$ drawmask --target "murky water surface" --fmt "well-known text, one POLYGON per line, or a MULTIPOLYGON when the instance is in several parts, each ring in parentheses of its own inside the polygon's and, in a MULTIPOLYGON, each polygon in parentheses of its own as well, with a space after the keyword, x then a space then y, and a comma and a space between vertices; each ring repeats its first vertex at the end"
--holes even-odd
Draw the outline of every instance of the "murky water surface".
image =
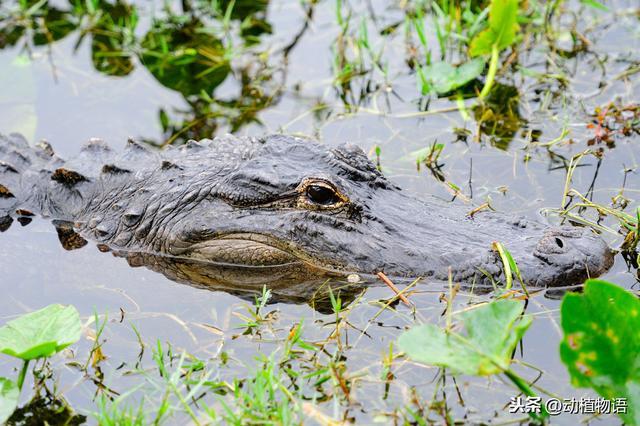
MULTIPOLYGON (((74 30, 54 43, 39 45, 24 37, 0 50, 0 133, 21 132, 31 141, 47 139, 62 158, 70 158, 89 137, 100 137, 119 149, 130 136, 161 145, 172 139, 224 134, 255 135, 279 131, 316 137, 329 146, 348 141, 358 144, 375 159, 378 146, 382 171, 410 193, 452 200, 452 183, 462 192, 453 203, 468 203, 470 210, 488 200, 495 209, 555 224, 560 219, 548 211, 560 207, 570 158, 587 149, 602 149, 600 158, 590 155, 583 157, 570 186, 607 206, 621 191, 635 206, 640 196, 640 136, 615 137, 615 146, 587 144, 594 136, 592 115, 597 107, 631 105, 640 100, 637 2, 627 1, 608 2, 609 12, 571 5, 579 13, 576 30, 590 41, 586 49, 573 51, 575 42, 566 34, 558 34, 557 47, 567 52, 562 61, 551 67, 547 48, 532 46, 515 67, 527 68, 526 74, 509 68, 500 76, 495 103, 503 106, 503 118, 478 124, 484 112, 471 108, 471 101, 420 96, 415 73, 406 65, 410 57, 401 2, 349 2, 342 13, 351 11, 354 29, 366 23, 374 52, 382 51, 383 68, 353 78, 348 84, 335 84, 336 51, 345 48, 353 58, 353 45, 340 46, 335 2, 304 3, 272 0, 254 15, 269 24, 272 34, 258 34, 253 45, 235 34, 231 40, 249 51, 232 58, 208 106, 185 100, 184 92, 157 77, 134 56, 129 63, 99 63, 91 35, 74 30), (436 143, 445 144, 436 168, 416 167, 416 152, 436 143), (188 123, 187 130, 177 136, 159 117, 164 115, 172 123, 188 123), (563 73, 563 81, 537 75, 563 73), (381 36, 381 30, 397 28, 391 35, 381 36), (468 105, 461 113, 455 106, 468 105)), ((259 334, 243 334, 244 317, 252 302, 223 291, 210 291, 176 283, 143 267, 131 268, 124 259, 99 251, 93 242, 78 250, 64 251, 50 222, 37 217, 25 227, 17 222, 0 234, 0 321, 53 303, 74 304, 88 322, 95 312, 110 319, 103 335, 103 383, 120 394, 140 383, 140 376, 122 374, 136 365, 140 348, 133 324, 148 347, 142 359, 145 367, 151 369, 150 346, 169 341, 175 353, 185 350, 204 360, 229 354, 228 366, 217 373, 219 380, 247 377, 260 366, 255 356, 279 351, 291 327, 303 319, 305 340, 320 341, 332 334, 334 315, 310 303, 274 303, 264 309, 275 313, 259 334)), ((358 378, 352 385, 351 404, 337 403, 331 398, 319 406, 326 415, 363 421, 391 422, 394 411, 413 403, 413 387, 421 400, 429 402, 438 386, 439 370, 396 360, 387 392, 382 375, 384 357, 402 329, 415 323, 411 311, 402 305, 380 312, 382 303, 392 296, 388 288, 372 284, 351 306, 341 340, 348 372, 358 378)), ((515 357, 541 370, 538 386, 563 397, 592 395, 589 391, 573 389, 559 357, 559 299, 543 291, 536 293, 526 311, 536 317, 515 357)), ((458 378, 459 397, 450 376, 444 388, 454 418, 493 421, 515 418, 503 408, 517 391, 499 379, 458 378)), ((75 410, 87 415, 98 387, 68 364, 68 357, 52 361, 59 390, 75 410)), ((445 307, 438 297, 448 291, 446 284, 421 280, 410 297, 422 320, 438 322, 445 307)), ((618 256, 614 267, 603 278, 628 288, 637 286, 637 272, 618 256)), ((141 21, 134 33, 143 38, 152 16, 164 16, 160 3, 136 1, 141 21)), ((463 291, 454 299, 459 309, 489 297, 463 291)), ((66 356, 86 359, 92 341, 84 339, 66 356)), ((0 357, 0 376, 14 376, 18 364, 0 357)), ((556 424, 575 424, 575 415, 553 418, 556 424)), ((537 377, 539 371, 521 366, 517 369, 527 378, 537 377)), ((605 232, 604 237, 614 246, 621 244, 620 236, 605 232)), ((607 216, 600 223, 617 231, 617 223, 607 216)), ((428 42, 438 52, 438 39, 430 33, 428 42)), ((0 11, 17 7, 13 2, 1 2, 0 11)), ((65 2, 50 2, 52 7, 67 8, 65 2)), ((616 423, 614 418, 602 418, 597 423, 616 423)), ((455 51, 446 57, 455 61, 455 51)))

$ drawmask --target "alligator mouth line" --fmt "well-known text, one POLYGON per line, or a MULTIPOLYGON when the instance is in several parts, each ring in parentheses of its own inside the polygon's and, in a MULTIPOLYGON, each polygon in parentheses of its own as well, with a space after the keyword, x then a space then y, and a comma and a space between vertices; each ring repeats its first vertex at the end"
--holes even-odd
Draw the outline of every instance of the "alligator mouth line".
POLYGON ((172 248, 168 251, 172 256, 219 265, 232 266, 240 268, 263 268, 303 266, 311 270, 343 275, 346 274, 341 266, 325 260, 315 257, 300 249, 293 243, 265 234, 241 232, 230 232, 192 244, 184 248, 172 248))

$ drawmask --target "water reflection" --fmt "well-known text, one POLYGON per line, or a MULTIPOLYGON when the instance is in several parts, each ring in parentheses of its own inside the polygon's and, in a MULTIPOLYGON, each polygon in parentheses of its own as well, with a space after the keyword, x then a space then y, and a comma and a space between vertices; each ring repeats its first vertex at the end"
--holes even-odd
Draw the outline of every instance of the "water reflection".
POLYGON ((184 16, 171 15, 165 20, 156 21, 150 31, 146 33, 140 44, 142 49, 141 60, 144 65, 163 86, 179 92, 186 98, 197 95, 202 92, 211 93, 226 79, 230 71, 229 61, 231 53, 226 51, 223 42, 216 36, 208 32, 203 22, 194 17, 185 22, 184 16))
POLYGON ((172 281, 193 287, 213 291, 222 291, 252 301, 265 288, 269 289, 271 294, 270 303, 281 302, 300 304, 308 304, 321 313, 332 313, 330 293, 339 293, 345 307, 365 290, 366 283, 351 284, 346 282, 343 275, 329 273, 309 266, 299 265, 285 265, 257 267, 222 264, 142 253, 120 252, 112 253, 118 257, 124 257, 131 267, 143 267, 162 274, 172 281))
POLYGON ((479 131, 488 137, 491 144, 496 147, 502 150, 507 150, 510 143, 524 124, 526 124, 526 120, 521 116, 519 108, 520 96, 518 89, 513 86, 502 84, 496 84, 484 103, 480 104, 474 108, 474 114, 475 118, 479 124, 479 131))
MULTIPOLYGON (((128 51, 133 43, 133 36, 137 21, 137 13, 134 7, 122 2, 109 3, 104 1, 100 1, 95 4, 78 2, 74 11, 81 18, 90 17, 91 25, 85 30, 91 37, 91 57, 94 68, 101 73, 112 76, 121 77, 130 74, 134 68, 132 54, 128 51), (91 8, 86 6, 91 4, 91 8)), ((83 34, 77 44, 81 42, 83 34)))
MULTIPOLYGON (((347 282, 344 274, 324 270, 300 263, 257 267, 200 261, 172 256, 167 256, 141 252, 117 250, 113 251, 107 246, 98 244, 98 249, 102 252, 110 252, 116 257, 125 259, 132 268, 143 267, 163 275, 171 281, 210 291, 222 291, 251 301, 265 288, 271 289, 270 303, 283 302, 299 304, 308 304, 320 313, 332 313, 330 293, 340 293, 344 307, 373 283, 362 278, 358 283, 347 282)), ((88 241, 75 231, 72 222, 53 220, 52 223, 56 230, 59 242, 64 250, 70 251, 80 249, 88 245, 88 241)), ((12 216, 6 216, 0 220, 0 232, 6 232, 13 222, 12 216)), ((24 214, 16 220, 23 226, 29 224, 32 219, 24 214)))
POLYGON ((151 18, 148 28, 140 30, 144 23, 142 6, 121 1, 70 2, 67 8, 58 8, 45 1, 27 0, 7 7, 8 12, 0 13, 0 49, 22 45, 28 52, 39 46, 52 44, 73 34, 78 36, 75 46, 76 52, 85 39, 90 38, 92 64, 95 70, 109 77, 127 77, 138 67, 145 67, 161 85, 182 95, 189 108, 175 111, 159 106, 158 117, 165 139, 159 140, 144 138, 149 143, 161 145, 211 137, 222 124, 234 131, 249 123, 255 122, 257 112, 277 102, 281 83, 273 77, 280 69, 275 69, 267 63, 268 56, 259 45, 262 35, 271 33, 271 26, 266 19, 268 1, 183 1, 179 6, 167 4, 151 18), (234 79, 239 89, 235 96, 217 97, 215 91, 228 78, 234 79))
POLYGON ((86 416, 74 413, 72 409, 65 401, 53 398, 55 397, 49 395, 45 396, 37 396, 27 404, 17 409, 8 420, 6 426, 33 426, 46 425, 55 426, 59 425, 74 426, 85 424, 87 419, 86 416))

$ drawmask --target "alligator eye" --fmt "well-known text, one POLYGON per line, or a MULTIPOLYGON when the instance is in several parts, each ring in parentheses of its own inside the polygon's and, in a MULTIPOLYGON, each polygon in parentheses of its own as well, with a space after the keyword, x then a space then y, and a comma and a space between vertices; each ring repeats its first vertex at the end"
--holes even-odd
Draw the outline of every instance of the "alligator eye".
POLYGON ((311 184, 306 189, 306 195, 309 200, 317 204, 326 206, 338 203, 340 199, 336 193, 332 188, 322 185, 317 185, 311 184))

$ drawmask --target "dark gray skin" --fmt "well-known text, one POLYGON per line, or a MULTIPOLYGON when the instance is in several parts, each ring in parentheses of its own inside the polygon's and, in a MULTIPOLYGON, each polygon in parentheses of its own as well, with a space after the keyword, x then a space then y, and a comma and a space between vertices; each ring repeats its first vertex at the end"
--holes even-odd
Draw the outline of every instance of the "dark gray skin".
POLYGON ((76 232, 129 259, 131 264, 145 264, 177 281, 233 285, 238 282, 260 284, 259 275, 276 272, 288 286, 311 275, 375 274, 381 270, 390 277, 447 280, 450 267, 454 282, 479 284, 502 279, 502 263, 491 243, 499 240, 516 259, 526 285, 538 287, 571 285, 606 272, 613 264, 613 253, 603 240, 589 229, 574 227, 553 227, 495 212, 483 211, 469 217, 470 207, 443 203, 435 199, 415 199, 386 179, 358 146, 346 145, 334 149, 310 140, 280 135, 252 138, 223 137, 157 152, 131 141, 120 154, 98 140, 90 141, 75 159, 65 162, 57 157, 47 143, 32 148, 19 134, 0 138, 0 217, 13 217, 27 210, 58 220, 73 222, 76 232))

